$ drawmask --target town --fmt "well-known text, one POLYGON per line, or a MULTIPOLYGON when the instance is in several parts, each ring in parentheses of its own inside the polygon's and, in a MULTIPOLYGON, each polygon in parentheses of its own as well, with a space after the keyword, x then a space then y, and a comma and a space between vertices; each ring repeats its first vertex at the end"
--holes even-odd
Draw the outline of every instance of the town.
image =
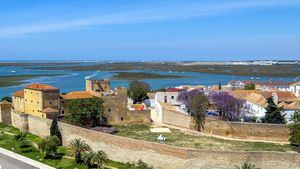
MULTIPOLYGON (((180 147, 193 148, 201 155, 206 143, 199 141, 204 136, 217 144, 216 139, 222 139, 230 144, 238 144, 229 148, 213 147, 221 150, 210 154, 219 158, 226 158, 228 162, 224 162, 221 168, 229 168, 243 162, 247 164, 252 162, 260 167, 268 168, 269 163, 261 161, 260 157, 262 153, 272 160, 290 157, 284 162, 279 161, 276 165, 280 168, 285 167, 295 168, 299 167, 299 154, 288 151, 297 151, 299 129, 300 97, 300 82, 259 81, 249 80, 245 81, 233 80, 224 85, 205 86, 200 84, 195 86, 184 85, 156 90, 151 90, 150 85, 142 81, 132 81, 128 89, 122 86, 111 90, 110 79, 100 79, 89 78, 85 79, 86 90, 61 93, 59 88, 45 84, 33 83, 25 86, 23 90, 15 91, 10 98, 6 96, 0 104, 0 120, 3 125, 11 126, 20 130, 19 136, 26 140, 26 133, 32 134, 45 139, 44 144, 53 144, 53 139, 58 138, 57 146, 74 147, 76 143, 88 146, 91 151, 104 154, 106 158, 122 162, 138 162, 157 168, 194 168, 189 164, 192 160, 194 166, 216 167, 217 162, 212 159, 208 162, 197 156, 191 158, 188 151, 180 147), (273 148, 258 148, 256 144, 251 148, 239 148, 239 153, 243 153, 244 158, 238 159, 233 159, 234 153, 229 151, 237 149, 239 142, 243 144, 251 143, 263 144, 267 147, 271 146, 273 148), (185 139, 179 136, 191 137, 195 144, 184 143, 185 139), (281 151, 284 144, 284 152, 276 156, 272 155, 273 151, 281 151), (123 153, 128 153, 134 150, 134 154, 124 157, 123 153), (247 152, 248 150, 257 151, 256 155, 247 152), (219 153, 227 152, 231 155, 223 156, 219 153), (148 141, 147 146, 139 140, 148 141), (143 150, 148 152, 146 156, 142 155, 143 150), (175 158, 178 162, 174 163, 171 160, 175 158), (146 157, 151 155, 151 161, 146 157), (179 147, 175 149, 169 145, 179 147), (126 137, 133 139, 128 141, 126 137), (56 130, 52 131, 53 126, 56 130), (294 126, 294 129, 288 126, 294 126), (168 166, 172 163, 172 167, 168 166)), ((57 156, 57 147, 47 151, 40 147, 41 143, 37 143, 40 150, 48 156, 57 156)), ((83 154, 75 157, 76 162, 80 163, 83 154)), ((107 165, 107 161, 103 160, 98 166, 107 165)), ((90 161, 87 165, 92 166, 94 162, 90 161)), ((129 163, 133 166, 142 164, 129 163)), ((19 143, 21 148, 23 143, 19 143)))

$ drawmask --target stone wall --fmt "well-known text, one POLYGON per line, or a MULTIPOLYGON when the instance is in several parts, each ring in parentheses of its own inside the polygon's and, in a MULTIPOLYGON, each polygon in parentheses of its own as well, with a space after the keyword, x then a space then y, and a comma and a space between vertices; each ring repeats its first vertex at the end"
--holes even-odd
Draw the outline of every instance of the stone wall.
MULTIPOLYGON (((175 169, 226 169, 234 168, 234 165, 247 161, 252 162, 262 169, 280 169, 284 168, 295 169, 300 169, 300 154, 294 153, 266 152, 246 152, 224 151, 213 151, 193 149, 177 147, 157 143, 138 140, 107 134, 84 128, 68 124, 61 122, 57 122, 61 131, 63 141, 63 145, 68 145, 72 139, 82 139, 86 141, 86 143, 90 145, 93 150, 104 150, 110 159, 123 162, 136 161, 140 159, 156 168, 175 169)), ((52 120, 30 116, 28 116, 28 130, 32 133, 44 137, 49 134, 49 130, 52 120)))
POLYGON ((289 136, 289 129, 287 125, 270 124, 260 123, 250 123, 232 122, 228 122, 220 120, 216 118, 207 118, 205 122, 205 126, 204 131, 206 133, 222 136, 233 138, 236 138, 250 140, 262 140, 269 141, 288 142, 289 136))
MULTIPOLYGON (((221 120, 215 117, 207 117, 205 121, 204 130, 203 132, 210 134, 227 137, 231 138, 235 138, 249 140, 271 141, 284 142, 288 142, 289 136, 289 130, 288 125, 274 124, 257 123, 233 122, 229 122, 221 120)), ((188 115, 178 111, 164 106, 163 110, 163 123, 189 129, 194 129, 193 124, 192 118, 188 115)))
POLYGON ((2 102, 0 102, 0 122, 2 122, 2 123, 10 125, 11 123, 11 111, 10 113, 12 105, 10 102, 4 101, 2 102))
POLYGON ((41 118, 33 116, 28 116, 28 132, 38 136, 44 138, 50 135, 50 129, 52 122, 52 120, 50 119, 41 118))
POLYGON ((29 116, 28 114, 20 113, 17 112, 13 109, 11 109, 11 114, 12 126, 13 126, 21 130, 22 131, 28 131, 28 116, 29 116))
POLYGON ((177 111, 167 110, 169 109, 163 109, 163 123, 168 124, 185 128, 191 129, 192 127, 192 120, 191 116, 182 113, 177 111))
POLYGON ((144 123, 150 123, 151 121, 151 110, 128 110, 127 113, 127 119, 125 123, 129 124, 144 123))

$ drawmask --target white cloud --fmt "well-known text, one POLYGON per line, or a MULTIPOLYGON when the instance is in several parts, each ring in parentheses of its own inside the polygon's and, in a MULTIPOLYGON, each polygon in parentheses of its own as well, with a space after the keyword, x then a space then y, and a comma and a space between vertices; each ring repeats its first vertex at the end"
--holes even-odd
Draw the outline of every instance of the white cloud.
POLYGON ((163 5, 157 4, 151 8, 139 9, 117 13, 97 16, 87 18, 83 18, 72 20, 68 20, 57 22, 30 23, 19 25, 4 27, 0 28, 0 37, 7 37, 25 35, 42 32, 59 31, 72 29, 76 29, 84 27, 117 24, 142 23, 147 22, 151 22, 183 19, 197 17, 201 17, 239 10, 243 9, 268 7, 288 5, 299 5, 300 1, 296 0, 251 0, 247 1, 243 0, 241 1, 236 1, 213 3, 208 4, 200 3, 190 3, 178 4, 163 5))

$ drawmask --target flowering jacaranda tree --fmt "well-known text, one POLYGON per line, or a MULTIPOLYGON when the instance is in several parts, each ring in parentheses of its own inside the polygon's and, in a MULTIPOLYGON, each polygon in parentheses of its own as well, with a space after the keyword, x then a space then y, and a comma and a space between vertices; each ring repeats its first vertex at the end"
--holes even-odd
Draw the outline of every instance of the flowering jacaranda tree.
POLYGON ((200 130, 204 128, 204 124, 208 106, 209 104, 209 102, 207 98, 202 91, 197 90, 194 90, 190 91, 184 91, 180 93, 178 97, 178 101, 180 101, 184 104, 186 105, 188 113, 192 116, 195 123, 196 130, 200 131, 200 130))
POLYGON ((209 96, 211 100, 216 106, 220 115, 220 116, 223 120, 230 121, 238 121, 244 117, 247 113, 248 108, 245 100, 238 99, 226 92, 211 92, 209 96))

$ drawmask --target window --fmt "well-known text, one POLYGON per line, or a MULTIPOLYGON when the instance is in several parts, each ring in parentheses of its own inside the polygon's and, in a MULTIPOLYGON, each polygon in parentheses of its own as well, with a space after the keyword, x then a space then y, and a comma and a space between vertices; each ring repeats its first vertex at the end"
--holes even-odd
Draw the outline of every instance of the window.
POLYGON ((39 102, 36 103, 39 104, 39 102))
POLYGON ((123 117, 121 117, 121 121, 123 121, 123 117))
POLYGON ((53 102, 49 102, 50 106, 52 103, 53 102))
POLYGON ((107 111, 110 112, 111 112, 111 109, 109 107, 107 111))
POLYGON ((31 104, 33 101, 34 100, 31 100, 31 104))
POLYGON ((62 114, 64 114, 64 110, 62 110, 62 114))
POLYGON ((174 96, 171 96, 171 99, 174 99, 174 96))
POLYGON ((167 96, 165 96, 164 99, 164 103, 167 103, 167 96))

